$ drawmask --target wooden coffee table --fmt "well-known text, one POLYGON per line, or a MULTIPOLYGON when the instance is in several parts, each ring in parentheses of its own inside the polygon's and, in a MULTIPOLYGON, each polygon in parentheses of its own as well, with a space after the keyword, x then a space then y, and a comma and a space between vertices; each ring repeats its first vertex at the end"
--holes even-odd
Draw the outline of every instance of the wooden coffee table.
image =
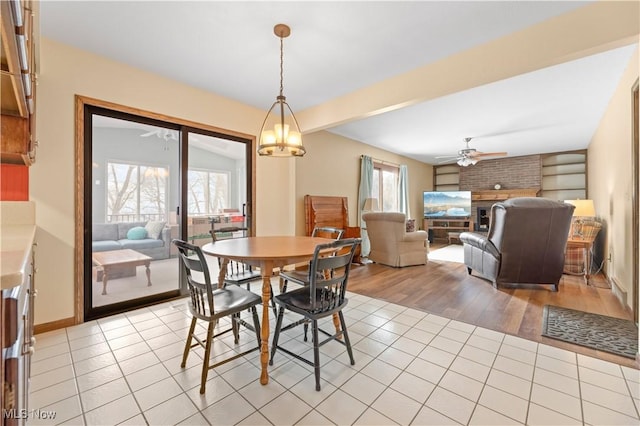
POLYGON ((131 249, 123 249, 119 250, 96 252, 92 253, 93 264, 102 269, 102 278, 103 288, 102 295, 107 295, 106 291, 109 275, 120 270, 128 268, 133 268, 144 265, 146 268, 147 286, 151 286, 150 273, 150 262, 152 258, 148 256, 131 249))

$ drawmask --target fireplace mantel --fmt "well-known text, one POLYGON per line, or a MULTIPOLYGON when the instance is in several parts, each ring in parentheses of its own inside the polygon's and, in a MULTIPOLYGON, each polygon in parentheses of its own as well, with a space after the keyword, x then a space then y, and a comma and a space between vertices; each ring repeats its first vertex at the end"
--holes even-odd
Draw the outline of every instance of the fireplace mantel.
POLYGON ((471 194, 472 201, 499 201, 517 197, 536 197, 540 189, 538 188, 521 188, 517 189, 510 189, 490 190, 472 191, 472 196, 471 194))

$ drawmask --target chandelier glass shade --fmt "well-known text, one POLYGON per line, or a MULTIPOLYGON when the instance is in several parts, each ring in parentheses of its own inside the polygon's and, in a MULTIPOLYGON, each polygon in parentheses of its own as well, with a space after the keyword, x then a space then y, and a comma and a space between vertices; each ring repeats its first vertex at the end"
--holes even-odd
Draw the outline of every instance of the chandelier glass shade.
POLYGON ((280 157, 303 156, 306 152, 302 142, 302 137, 300 129, 294 114, 292 110, 286 101, 286 97, 283 94, 283 39, 290 35, 290 28, 283 24, 279 24, 274 27, 274 34, 280 38, 280 91, 263 122, 259 135, 258 155, 280 157))
POLYGON ((464 158, 460 158, 457 162, 457 164, 463 167, 466 167, 470 165, 474 165, 479 161, 468 157, 462 157, 464 158))

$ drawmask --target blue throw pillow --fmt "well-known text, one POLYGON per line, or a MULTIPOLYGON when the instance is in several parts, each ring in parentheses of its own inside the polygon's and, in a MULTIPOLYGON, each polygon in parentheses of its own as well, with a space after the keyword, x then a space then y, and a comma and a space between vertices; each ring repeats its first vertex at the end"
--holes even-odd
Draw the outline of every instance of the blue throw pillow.
POLYGON ((147 238, 147 232, 146 228, 142 227, 132 227, 127 233, 127 238, 131 240, 139 240, 147 238))

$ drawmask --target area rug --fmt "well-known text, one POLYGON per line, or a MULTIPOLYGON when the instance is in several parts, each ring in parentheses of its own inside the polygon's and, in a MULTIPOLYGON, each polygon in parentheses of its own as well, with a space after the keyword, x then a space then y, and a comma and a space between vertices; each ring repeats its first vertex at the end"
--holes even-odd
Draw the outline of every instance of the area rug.
POLYGON ((463 246, 461 245, 452 244, 439 249, 434 250, 429 252, 428 257, 429 260, 447 261, 451 262, 464 263, 464 255, 463 246))
POLYGON ((638 329, 633 321, 559 307, 545 304, 543 314, 542 335, 551 338, 634 359, 638 350, 638 329))

